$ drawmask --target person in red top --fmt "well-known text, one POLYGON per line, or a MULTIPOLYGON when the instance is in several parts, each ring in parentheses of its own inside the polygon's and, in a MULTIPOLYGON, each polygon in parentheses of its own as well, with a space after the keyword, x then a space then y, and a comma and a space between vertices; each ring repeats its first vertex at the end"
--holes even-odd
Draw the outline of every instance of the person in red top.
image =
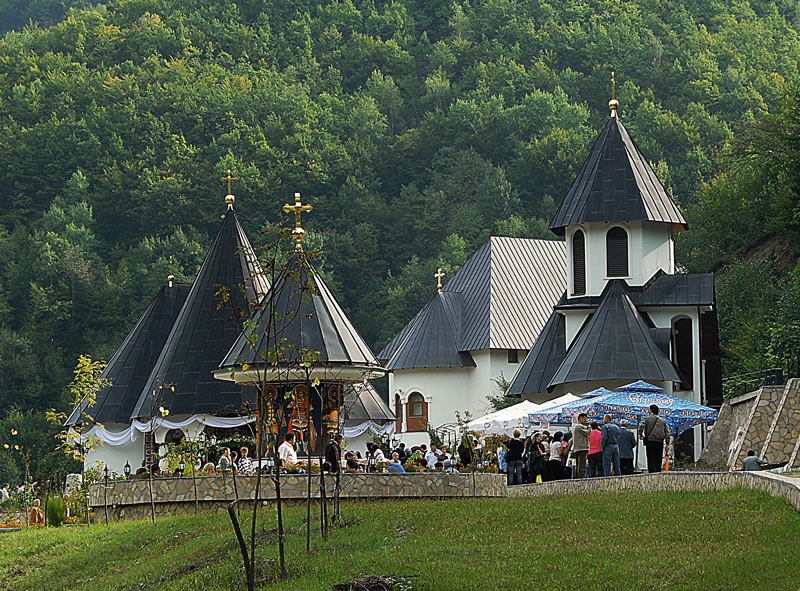
POLYGON ((590 424, 592 431, 588 437, 590 446, 589 452, 587 457, 589 468, 589 477, 595 477, 603 475, 601 444, 602 434, 598 423, 594 421, 590 424))

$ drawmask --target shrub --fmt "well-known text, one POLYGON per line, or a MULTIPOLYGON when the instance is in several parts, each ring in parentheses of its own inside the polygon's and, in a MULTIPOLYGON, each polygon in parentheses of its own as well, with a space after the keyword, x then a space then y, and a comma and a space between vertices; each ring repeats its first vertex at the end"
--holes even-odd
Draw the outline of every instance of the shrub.
POLYGON ((58 527, 66 521, 67 517, 67 509, 65 501, 61 496, 55 495, 49 497, 47 508, 48 523, 53 526, 58 527))

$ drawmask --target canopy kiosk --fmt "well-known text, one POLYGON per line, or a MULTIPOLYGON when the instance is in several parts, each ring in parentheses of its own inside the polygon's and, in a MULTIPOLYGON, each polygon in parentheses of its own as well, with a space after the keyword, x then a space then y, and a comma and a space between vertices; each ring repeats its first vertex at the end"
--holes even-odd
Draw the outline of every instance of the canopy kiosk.
POLYGON ((292 234, 296 244, 286 264, 263 299, 249 327, 241 333, 214 373, 216 379, 263 387, 264 420, 270 440, 278 443, 288 431, 296 434, 297 439, 308 442, 313 455, 319 455, 324 448, 325 440, 342 430, 343 386, 382 376, 385 372, 367 345, 348 319, 302 248, 302 240, 305 233, 300 224, 301 213, 310 211, 312 206, 301 203, 300 195, 296 192, 294 205, 284 205, 284 211, 294 213, 296 222, 292 234))

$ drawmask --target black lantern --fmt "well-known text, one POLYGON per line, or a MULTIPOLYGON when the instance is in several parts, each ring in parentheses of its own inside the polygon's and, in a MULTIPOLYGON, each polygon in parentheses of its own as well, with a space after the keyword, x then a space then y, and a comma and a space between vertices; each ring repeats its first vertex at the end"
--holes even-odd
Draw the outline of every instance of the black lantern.
POLYGON ((104 471, 106 483, 108 481, 109 469, 107 465, 104 467, 104 471))
POLYGON ((370 472, 375 472, 376 470, 376 459, 374 455, 375 454, 370 454, 368 461, 369 469, 370 472))
POLYGON ((182 477, 184 475, 185 469, 185 463, 182 457, 181 458, 178 465, 178 469, 180 472, 182 477))
POLYGON ((130 476, 131 472, 131 467, 128 461, 126 459, 126 463, 124 467, 124 472, 126 479, 130 476))
POLYGON ((273 457, 268 455, 266 458, 266 465, 269 472, 273 472, 272 471, 274 467, 274 461, 273 457))

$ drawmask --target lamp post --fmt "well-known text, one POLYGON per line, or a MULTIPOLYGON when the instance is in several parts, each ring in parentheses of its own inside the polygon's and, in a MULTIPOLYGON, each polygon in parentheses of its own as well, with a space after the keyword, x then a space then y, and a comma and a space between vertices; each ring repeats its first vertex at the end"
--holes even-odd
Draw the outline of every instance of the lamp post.
POLYGON ((131 467, 128 461, 126 459, 126 463, 123 469, 126 480, 130 478, 131 471, 131 467))
POLYGON ((376 470, 376 459, 374 453, 370 455, 368 460, 369 472, 375 472, 376 470))
POLYGON ((185 463, 182 455, 181 457, 178 465, 178 469, 180 472, 180 476, 183 477, 185 472, 185 463))
POLYGON ((109 469, 107 465, 104 466, 104 514, 106 526, 108 523, 108 505, 107 501, 108 481, 109 469))

